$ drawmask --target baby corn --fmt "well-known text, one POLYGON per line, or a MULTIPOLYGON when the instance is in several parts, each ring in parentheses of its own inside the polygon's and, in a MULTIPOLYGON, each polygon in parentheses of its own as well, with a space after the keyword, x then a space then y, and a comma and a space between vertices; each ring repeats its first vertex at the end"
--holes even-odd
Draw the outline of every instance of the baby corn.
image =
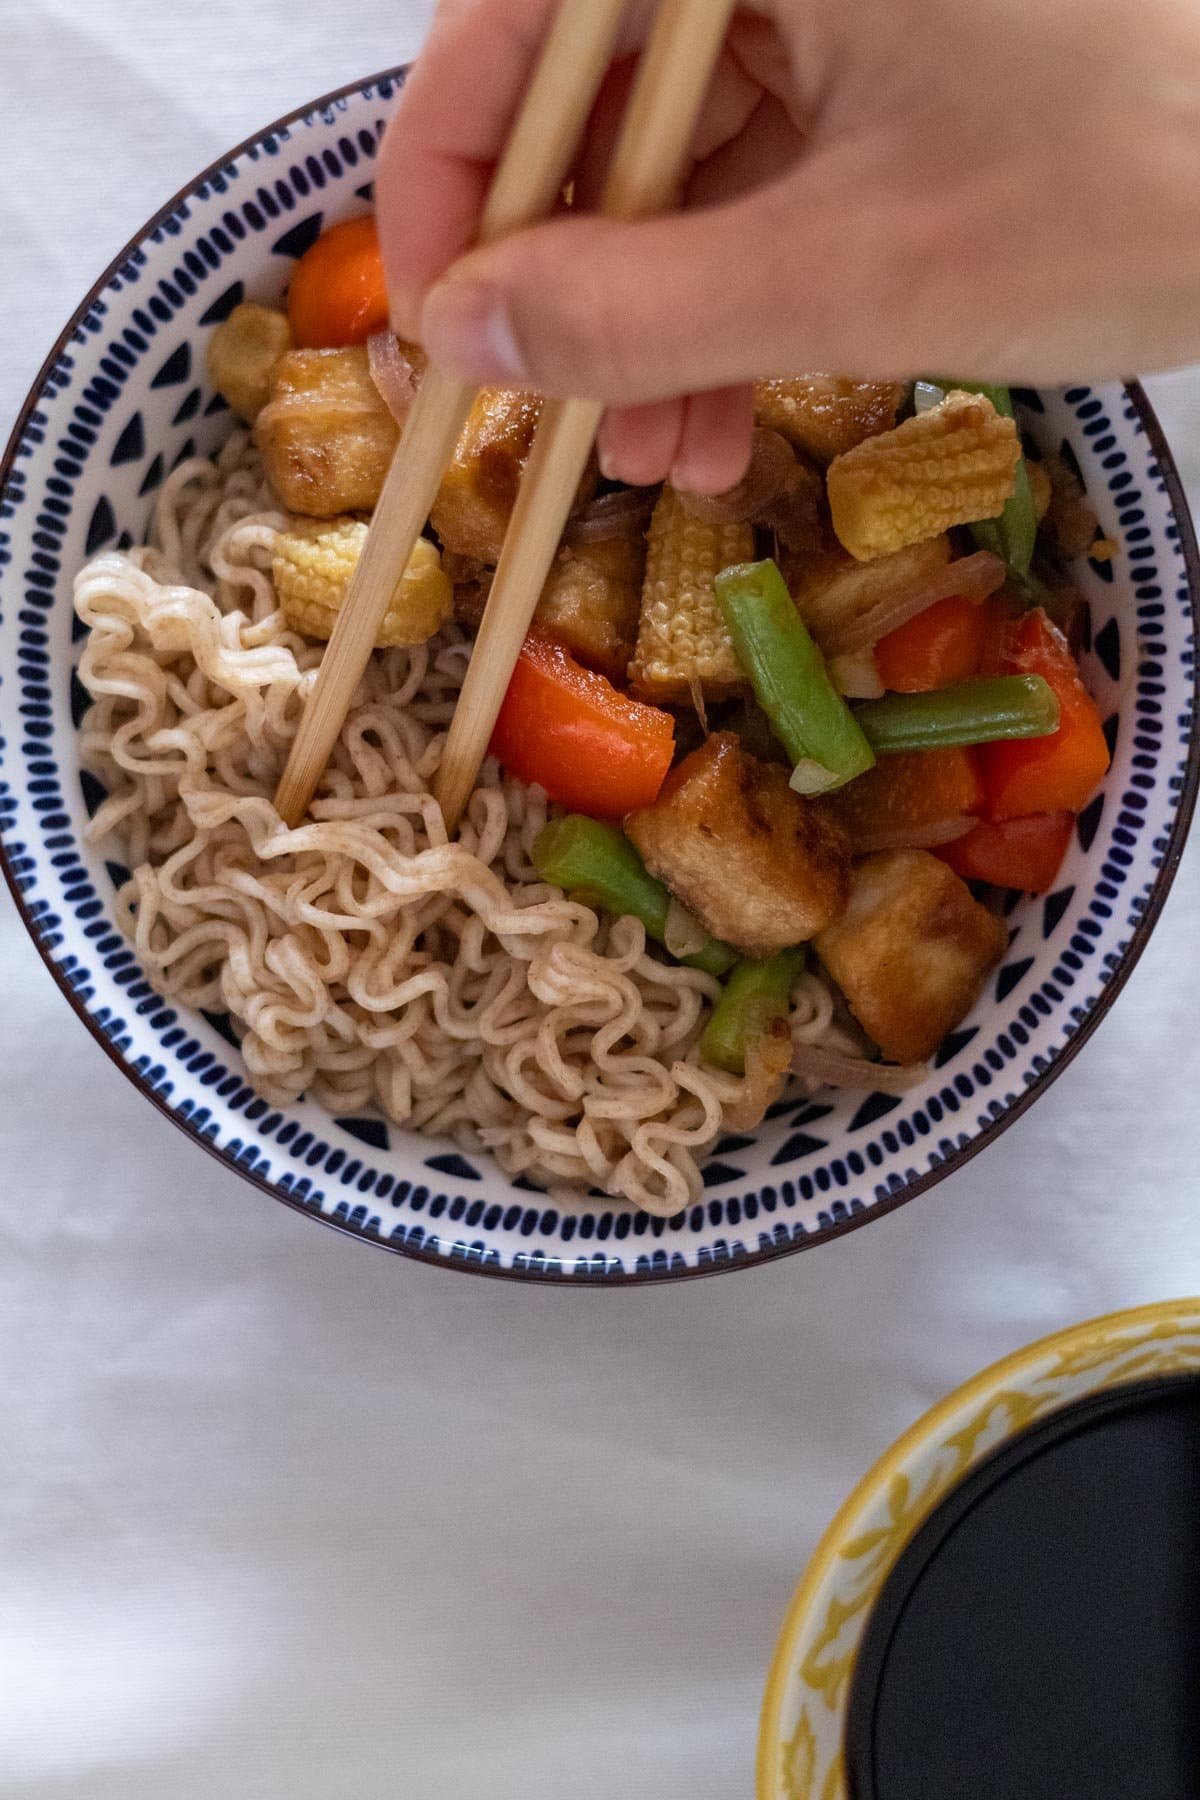
MULTIPOLYGON (((273 574, 279 602, 290 627, 306 637, 328 640, 366 540, 368 526, 349 517, 325 521, 296 519, 288 532, 280 534, 273 554, 273 574)), ((377 648, 417 645, 427 640, 451 614, 454 588, 442 569, 437 546, 421 537, 395 591, 375 642, 377 648)))
POLYGON ((1022 448, 1014 421, 1000 415, 985 397, 954 390, 941 403, 836 458, 828 470, 827 485, 834 528, 838 538, 857 560, 867 561, 934 537, 952 527, 997 517, 1013 493, 1022 448))
POLYGON ((647 562, 636 651, 629 672, 633 684, 644 697, 655 702, 686 702, 698 693, 706 700, 720 699, 744 687, 746 679, 717 604, 714 579, 724 568, 753 558, 754 534, 750 524, 714 524, 695 519, 685 511, 675 491, 667 485, 657 502, 649 530, 647 562))

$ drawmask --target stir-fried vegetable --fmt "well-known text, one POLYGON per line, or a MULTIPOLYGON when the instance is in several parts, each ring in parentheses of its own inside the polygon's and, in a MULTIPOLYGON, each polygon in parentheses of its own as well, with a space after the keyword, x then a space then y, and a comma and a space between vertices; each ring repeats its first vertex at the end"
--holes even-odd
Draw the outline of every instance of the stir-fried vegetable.
POLYGON ((365 343, 370 336, 388 325, 389 311, 381 248, 374 218, 368 215, 343 222, 327 230, 297 263, 289 290, 288 312, 295 344, 302 348, 338 348, 365 343))
POLYGON ((636 691, 655 702, 687 704, 699 693, 708 702, 734 694, 742 684, 742 672, 717 605, 713 583, 724 566, 744 561, 754 550, 754 532, 748 523, 711 523, 692 516, 674 489, 667 485, 657 501, 649 529, 645 577, 636 650, 629 670, 636 691))
MULTIPOLYGON (((367 539, 367 526, 360 521, 345 517, 328 521, 298 519, 276 537, 271 565, 277 599, 290 628, 309 638, 330 639, 367 539)), ((376 648, 411 646, 426 642, 449 618, 453 604, 453 589, 436 546, 423 536, 417 542, 376 634, 376 648)))
POLYGON ((1035 609, 1016 621, 1009 629, 996 658, 996 666, 1008 679, 1040 680, 1054 693, 1058 711, 1057 729, 1033 742, 991 746, 983 753, 982 764, 990 817, 1002 821, 1041 812, 1078 811, 1088 802, 1107 770, 1110 756, 1097 707, 1087 691, 1066 640, 1041 609, 1035 609))
POLYGON ((1022 453, 1014 421, 1000 415, 985 396, 952 390, 939 406, 907 419, 890 431, 866 440, 833 461, 826 481, 833 523, 839 541, 859 560, 867 561, 964 524, 999 513, 1013 493, 1015 472, 1022 453))
POLYGON ((765 961, 741 961, 732 969, 701 1039, 700 1052, 706 1060, 731 1073, 740 1075, 746 1072, 746 1055, 752 1044, 787 1017, 791 993, 806 964, 806 952, 802 948, 784 951, 765 961))
POLYGON ((934 847, 963 835, 984 804, 984 790, 974 750, 957 747, 897 753, 881 757, 874 768, 830 797, 829 804, 849 833, 855 852, 860 855, 897 847, 934 847))
MULTIPOLYGON (((544 880, 612 915, 638 917, 650 937, 665 945, 672 897, 665 885, 649 874, 632 843, 617 828, 577 813, 548 823, 533 846, 532 861, 544 880)), ((679 960, 716 977, 725 974, 737 959, 734 951, 711 936, 697 951, 679 960)))
POLYGON ((717 598, 739 660, 777 736, 794 764, 793 787, 811 795, 836 788, 871 767, 875 758, 852 712, 834 686, 820 651, 799 615, 778 569, 772 561, 736 565, 717 576, 717 598))
POLYGON ((967 834, 938 849, 937 853, 961 878, 1034 894, 1048 893, 1054 885, 1074 829, 1076 815, 1066 810, 1000 821, 979 821, 967 834))
MULTIPOLYGON (((973 522, 970 529, 980 548, 1000 555, 1020 582, 1029 575, 1037 534, 1038 516, 1026 461, 1022 454, 1016 468, 1014 490, 998 516, 973 522)), ((943 385, 986 397, 1001 417, 1016 421, 1010 389, 1001 386, 955 381, 943 385)))
POLYGON ((988 632, 989 604, 955 594, 928 607, 879 640, 875 647, 875 666, 885 690, 908 693, 930 691, 970 679, 978 673, 988 632))
MULTIPOLYGON (((980 548, 1000 555, 1019 580, 1029 575, 1036 542, 1038 519, 1026 461, 1023 454, 1016 468, 1014 492, 997 519, 974 522, 971 532, 980 548)), ((982 387, 977 390, 989 398, 999 414, 1011 419, 1015 417, 1011 395, 1007 387, 982 387)))
POLYGON ((597 818, 616 818, 653 802, 673 761, 674 723, 669 714, 620 693, 603 676, 578 664, 562 646, 530 635, 522 650, 493 733, 491 749, 512 775, 542 786, 557 803, 597 818))
POLYGON ((1043 739, 1055 732, 1059 721, 1059 705, 1052 687, 1038 675, 1027 674, 969 681, 928 693, 886 695, 881 700, 867 702, 856 708, 856 719, 877 754, 982 744, 1008 739, 1043 739))

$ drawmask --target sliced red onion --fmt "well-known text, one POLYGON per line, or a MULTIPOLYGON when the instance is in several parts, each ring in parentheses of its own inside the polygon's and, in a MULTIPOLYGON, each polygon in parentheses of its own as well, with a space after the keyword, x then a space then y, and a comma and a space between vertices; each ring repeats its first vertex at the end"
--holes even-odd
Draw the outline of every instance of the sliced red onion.
POLYGON ((648 525, 658 493, 658 488, 643 487, 616 489, 590 501, 586 507, 569 521, 563 541, 569 545, 580 545, 632 534, 648 525))
POLYGON ((956 595, 979 601, 999 590, 1007 577, 1003 560, 990 552, 980 551, 942 565, 931 575, 910 586, 897 589, 874 607, 855 618, 831 625, 820 633, 821 647, 827 658, 848 655, 871 647, 881 638, 939 601, 956 595))
POLYGON ((398 337, 388 329, 372 334, 367 343, 369 371, 373 382, 396 422, 403 428, 417 390, 416 370, 402 348, 398 337))
POLYGON ((682 508, 693 517, 714 524, 742 523, 759 517, 782 493, 795 461, 793 449, 779 433, 765 428, 755 428, 750 463, 746 474, 736 486, 719 495, 704 495, 681 491, 679 497, 682 508))
POLYGON ((801 1041, 794 1044, 791 1066, 792 1073, 807 1081, 829 1086, 900 1095, 921 1084, 930 1074, 930 1064, 898 1065, 870 1061, 801 1041))

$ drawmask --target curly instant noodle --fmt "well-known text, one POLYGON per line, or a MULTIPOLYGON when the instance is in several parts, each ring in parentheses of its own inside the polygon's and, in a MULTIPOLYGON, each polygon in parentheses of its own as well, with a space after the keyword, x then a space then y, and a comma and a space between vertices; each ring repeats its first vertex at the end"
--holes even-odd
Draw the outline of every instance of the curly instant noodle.
MULTIPOLYGON (((94 701, 80 732, 84 761, 108 789, 91 834, 116 839, 134 873, 120 893, 123 921, 157 990, 188 1006, 232 1015, 252 1083, 277 1105, 306 1093, 339 1115, 377 1106, 395 1123, 492 1151, 503 1169, 558 1188, 599 1188, 659 1215, 674 1215, 701 1190, 698 1158, 747 1101, 747 1083, 700 1062, 697 1045, 716 981, 649 952, 640 922, 606 919, 538 880, 529 852, 548 815, 545 797, 486 764, 457 842, 450 842, 429 789, 468 659, 470 641, 453 625, 422 648, 377 652, 361 685, 307 823, 289 831, 270 802, 324 648, 290 632, 277 606, 269 567, 275 535, 286 527, 245 433, 238 433, 215 461, 189 460, 170 476, 157 507, 151 547, 97 556, 76 579, 75 608, 90 630, 78 672, 94 701)), ((836 1024, 831 993, 818 975, 805 975, 794 999, 796 1037, 860 1056, 860 1042, 836 1024)))

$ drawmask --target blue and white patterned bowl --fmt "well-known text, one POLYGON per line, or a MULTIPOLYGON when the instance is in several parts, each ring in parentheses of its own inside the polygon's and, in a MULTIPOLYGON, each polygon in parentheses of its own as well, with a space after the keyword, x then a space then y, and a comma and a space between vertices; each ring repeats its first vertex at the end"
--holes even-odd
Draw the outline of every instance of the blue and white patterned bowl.
POLYGON ((397 71, 331 97, 273 127, 203 174, 147 226, 95 286, 58 342, 23 409, 0 470, 0 849, 7 879, 37 947, 79 1017, 140 1090, 204 1147, 278 1199, 370 1242, 447 1266, 542 1279, 651 1280, 733 1268, 812 1246, 895 1208, 962 1164, 1030 1105, 1083 1043, 1133 967, 1165 898, 1182 848, 1197 785, 1188 757, 1195 709, 1194 641, 1200 574, 1185 502, 1160 430, 1140 389, 1115 386, 1025 397, 1021 422, 1040 445, 1073 452, 1105 530, 1124 546, 1115 567, 1083 562, 1078 573, 1093 614, 1087 674, 1107 721, 1115 759, 1103 792, 1083 814, 1056 893, 1013 906, 1009 955, 971 1018, 944 1046, 931 1080, 906 1098, 861 1095, 782 1104, 756 1135, 726 1137, 706 1165, 704 1201, 668 1223, 594 1197, 570 1212, 454 1147, 419 1138, 374 1117, 335 1120, 310 1103, 273 1109, 247 1085, 227 1022, 183 1013, 155 995, 114 922, 114 870, 83 839, 99 790, 80 770, 74 731, 85 697, 73 673, 78 633, 71 606, 71 576, 94 550, 143 539, 156 490, 175 463, 218 446, 231 422, 202 379, 205 336, 245 296, 276 297, 324 222, 370 202, 374 154, 404 75, 397 71))

